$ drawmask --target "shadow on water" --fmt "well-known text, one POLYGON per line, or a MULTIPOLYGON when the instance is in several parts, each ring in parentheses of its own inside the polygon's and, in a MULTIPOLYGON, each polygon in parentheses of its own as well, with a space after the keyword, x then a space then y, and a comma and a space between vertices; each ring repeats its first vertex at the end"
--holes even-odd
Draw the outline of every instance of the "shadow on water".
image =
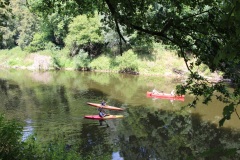
MULTIPOLYGON (((156 86, 161 86, 162 90, 171 91, 175 84, 168 80, 161 79, 131 76, 89 73, 80 73, 76 72, 66 73, 48 73, 48 81, 39 82, 39 75, 35 73, 34 75, 38 75, 38 81, 34 81, 30 78, 33 74, 18 71, 16 76, 16 72, 10 73, 0 73, 0 113, 4 113, 9 119, 17 119, 26 124, 24 130, 25 134, 23 138, 27 138, 31 134, 36 134, 38 139, 45 143, 55 140, 65 141, 67 145, 73 148, 77 148, 77 152, 86 159, 136 159, 140 160, 151 159, 162 159, 166 160, 179 159, 237 159, 240 157, 239 144, 240 135, 239 128, 232 129, 228 128, 220 128, 214 123, 203 119, 208 110, 204 112, 191 112, 187 109, 181 110, 182 102, 170 102, 166 100, 153 100, 146 97, 146 92, 156 86), (123 119, 108 120, 109 127, 104 126, 100 126, 98 121, 83 119, 84 115, 94 114, 98 114, 97 109, 86 104, 88 102, 100 103, 102 99, 106 100, 107 104, 118 107, 125 108, 125 110, 120 112, 116 111, 107 111, 111 114, 120 114, 125 115, 123 119)), ((185 99, 189 101, 191 97, 185 99)))
POLYGON ((229 129, 223 128, 217 128, 216 125, 201 121, 201 116, 198 114, 188 114, 181 112, 176 113, 174 112, 161 110, 153 112, 145 108, 140 108, 141 106, 138 107, 141 109, 129 109, 129 116, 122 121, 120 135, 119 133, 120 141, 121 155, 126 159, 148 159, 149 157, 157 159, 193 159, 200 158, 213 159, 218 158, 238 159, 239 155, 239 145, 238 141, 240 137, 240 133, 233 132, 229 129))
POLYGON ((104 126, 99 126, 97 123, 99 122, 95 121, 97 122, 95 123, 88 125, 90 124, 83 124, 82 126, 82 130, 80 138, 82 139, 82 143, 80 144, 79 149, 80 150, 83 157, 93 156, 93 154, 95 158, 93 159, 97 159, 103 157, 108 157, 112 152, 112 148, 110 144, 108 144, 108 136, 106 132, 106 131, 108 128, 104 126))
POLYGON ((3 103, 6 109, 9 110, 15 109, 19 107, 18 104, 20 103, 21 95, 22 94, 18 84, 14 83, 10 82, 12 81, 3 80, 5 79, 0 79, 1 99, 0 97, 1 103, 3 103))

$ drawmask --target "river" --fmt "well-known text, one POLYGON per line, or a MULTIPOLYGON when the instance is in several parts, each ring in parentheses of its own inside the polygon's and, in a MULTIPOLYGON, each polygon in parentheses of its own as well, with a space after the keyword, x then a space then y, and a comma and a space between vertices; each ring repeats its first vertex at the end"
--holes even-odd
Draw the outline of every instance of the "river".
MULTIPOLYGON (((95 157, 92 159, 114 159, 118 160, 123 159, 127 160, 131 159, 183 159, 200 157, 221 158, 235 148, 240 148, 239 140, 240 138, 240 121, 237 116, 233 113, 231 120, 225 122, 224 127, 217 127, 222 114, 223 104, 213 99, 213 101, 207 105, 200 103, 194 108, 181 108, 193 100, 192 95, 186 95, 184 102, 159 99, 154 99, 146 97, 146 92, 150 91, 154 88, 158 90, 170 93, 175 87, 180 82, 175 79, 171 79, 164 77, 141 76, 112 73, 81 72, 69 71, 62 71, 40 72, 20 70, 8 70, 2 69, 0 72, 0 113, 4 114, 9 119, 16 119, 24 124, 23 141, 31 135, 34 135, 43 142, 56 141, 63 141, 69 146, 73 146, 78 149, 80 154, 84 157, 95 157), (104 124, 100 126, 98 121, 85 119, 83 115, 98 114, 97 108, 87 105, 87 102, 101 103, 102 99, 106 101, 108 105, 124 108, 124 111, 108 111, 108 113, 124 115, 123 119, 107 120, 109 127, 104 124)), ((237 159, 239 152, 230 159, 237 159)))

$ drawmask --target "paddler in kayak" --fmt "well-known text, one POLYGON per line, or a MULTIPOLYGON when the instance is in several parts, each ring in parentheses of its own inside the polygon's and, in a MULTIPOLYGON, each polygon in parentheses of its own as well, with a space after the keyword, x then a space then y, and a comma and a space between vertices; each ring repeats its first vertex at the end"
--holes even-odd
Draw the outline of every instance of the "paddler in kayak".
POLYGON ((164 94, 162 90, 161 92, 157 91, 155 88, 152 90, 152 94, 161 94, 159 93, 164 94))
MULTIPOLYGON (((102 106, 98 108, 99 114, 100 117, 104 117, 108 115, 108 113, 107 115, 103 107, 104 106, 106 106, 106 102, 103 100, 102 99, 101 105, 102 106)), ((105 120, 99 120, 100 125, 102 126, 102 122, 105 120)), ((108 125, 106 126, 109 126, 106 121, 104 122, 108 125)))
POLYGON ((103 99, 101 103, 102 106, 106 106, 106 103, 103 99))
POLYGON ((159 92, 155 89, 153 89, 152 92, 152 94, 158 94, 159 92))
MULTIPOLYGON (((99 107, 98 111, 99 109, 99 116, 103 118, 103 117, 108 116, 108 113, 107 115, 102 107, 99 107)), ((104 121, 106 123, 107 127, 109 127, 108 123, 104 120, 100 120, 99 121, 100 126, 102 126, 102 122, 104 121)))
POLYGON ((103 100, 102 100, 101 105, 98 109, 100 118, 101 117, 103 117, 107 116, 107 115, 103 107, 104 106, 106 106, 106 102, 103 100))
POLYGON ((107 116, 107 115, 104 109, 102 108, 104 107, 100 107, 98 108, 99 114, 100 117, 104 117, 107 116))

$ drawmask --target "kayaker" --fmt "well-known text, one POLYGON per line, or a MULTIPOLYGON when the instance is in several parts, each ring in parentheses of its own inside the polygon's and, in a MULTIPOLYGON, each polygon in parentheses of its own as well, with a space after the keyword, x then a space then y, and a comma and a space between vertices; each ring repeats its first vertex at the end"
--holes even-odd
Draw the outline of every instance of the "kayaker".
POLYGON ((100 118, 101 117, 105 117, 106 115, 106 113, 103 107, 104 106, 106 106, 106 102, 103 100, 102 99, 101 105, 102 106, 98 108, 100 118))
POLYGON ((106 106, 106 103, 103 99, 101 103, 102 106, 106 106))
POLYGON ((105 117, 107 115, 103 108, 104 107, 100 107, 98 108, 99 114, 100 117, 105 117))
MULTIPOLYGON (((98 109, 99 113, 99 116, 103 118, 104 117, 108 115, 108 113, 107 115, 103 107, 100 107, 98 109)), ((102 122, 104 121, 106 124, 108 128, 109 126, 105 120, 100 120, 99 121, 100 126, 102 126, 102 122)), ((102 106, 105 104, 103 102, 103 105, 102 106)))
POLYGON ((98 109, 100 118, 101 117, 105 117, 107 115, 103 107, 104 106, 106 106, 106 102, 103 100, 102 100, 101 105, 98 109))
POLYGON ((154 94, 158 94, 159 92, 155 89, 153 89, 152 92, 154 94))

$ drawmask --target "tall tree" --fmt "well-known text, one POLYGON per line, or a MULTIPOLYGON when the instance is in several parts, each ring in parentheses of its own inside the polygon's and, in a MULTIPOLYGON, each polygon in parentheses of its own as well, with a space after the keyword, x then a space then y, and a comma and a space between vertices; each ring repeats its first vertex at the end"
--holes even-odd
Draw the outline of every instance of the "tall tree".
POLYGON ((1 1, 0 2, 0 49, 3 49, 8 48, 14 45, 13 35, 14 35, 15 30, 13 26, 13 16, 11 7, 10 0, 3 0, 1 1))
POLYGON ((38 23, 39 21, 37 16, 30 12, 26 5, 26 2, 21 0, 11 0, 11 4, 12 12, 15 18, 14 19, 14 27, 16 30, 15 36, 15 40, 18 46, 20 46, 21 49, 25 49, 31 42, 33 39, 33 37, 38 28, 38 23))
MULTIPOLYGON (((62 47, 66 46, 65 45, 64 40, 66 38, 68 31, 68 26, 74 17, 78 15, 81 9, 80 7, 79 9, 77 2, 73 1, 74 0, 55 1, 51 1, 33 0, 35 1, 29 0, 31 1, 27 1, 28 6, 31 11, 40 18, 39 23, 39 33, 35 36, 39 37, 39 35, 41 35, 43 40, 47 43, 51 42, 57 46, 62 47), (47 6, 50 5, 51 7, 47 6)), ((38 43, 36 39, 35 44, 38 43)))
MULTIPOLYGON (((65 40, 66 44, 66 45, 70 50, 70 54, 71 56, 75 56, 79 51, 80 49, 87 48, 91 50, 91 46, 93 46, 97 44, 102 44, 103 42, 103 36, 101 35, 100 28, 100 23, 99 16, 95 16, 91 18, 89 18, 85 15, 81 15, 74 18, 72 23, 70 23, 69 28, 69 33, 65 40)), ((97 50, 96 46, 95 49, 96 50, 97 50)))

